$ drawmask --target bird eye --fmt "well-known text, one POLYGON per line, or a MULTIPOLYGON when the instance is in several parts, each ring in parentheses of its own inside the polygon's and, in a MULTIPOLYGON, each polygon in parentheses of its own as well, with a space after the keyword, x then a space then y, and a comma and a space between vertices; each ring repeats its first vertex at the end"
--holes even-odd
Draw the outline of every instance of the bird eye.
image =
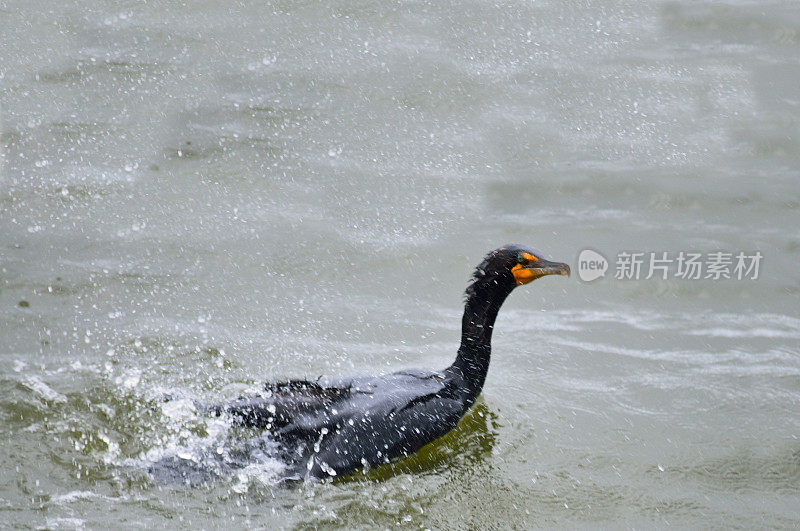
POLYGON ((518 253, 517 262, 519 264, 528 264, 534 262, 538 262, 539 258, 533 254, 526 252, 522 251, 518 253))

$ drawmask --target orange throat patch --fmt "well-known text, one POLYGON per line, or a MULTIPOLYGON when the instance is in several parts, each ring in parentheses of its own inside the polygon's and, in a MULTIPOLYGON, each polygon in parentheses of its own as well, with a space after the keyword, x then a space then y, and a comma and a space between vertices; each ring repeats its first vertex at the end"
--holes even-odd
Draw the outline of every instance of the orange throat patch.
POLYGON ((524 268, 522 264, 516 264, 511 270, 514 277, 517 285, 523 285, 535 280, 536 276, 533 270, 528 269, 524 268))

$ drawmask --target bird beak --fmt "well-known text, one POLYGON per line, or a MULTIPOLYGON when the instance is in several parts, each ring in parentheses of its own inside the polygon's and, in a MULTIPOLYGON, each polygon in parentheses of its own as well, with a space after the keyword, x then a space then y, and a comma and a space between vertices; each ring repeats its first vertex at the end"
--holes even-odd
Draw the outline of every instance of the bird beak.
POLYGON ((550 275, 561 275, 570 276, 570 268, 568 264, 540 259, 541 260, 531 262, 524 266, 520 264, 511 269, 517 284, 518 285, 523 285, 543 276, 550 275))
POLYGON ((540 260, 537 262, 531 263, 528 268, 538 272, 538 276, 552 275, 554 274, 559 275, 570 276, 570 269, 569 265, 565 263, 555 262, 544 260, 540 260))

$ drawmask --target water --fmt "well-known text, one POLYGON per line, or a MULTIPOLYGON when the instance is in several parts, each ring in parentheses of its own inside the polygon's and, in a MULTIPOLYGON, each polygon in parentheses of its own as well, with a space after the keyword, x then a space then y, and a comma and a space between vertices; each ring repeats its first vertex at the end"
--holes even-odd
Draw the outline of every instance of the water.
POLYGON ((695 526, 796 528, 800 519, 800 327, 797 266, 800 255, 800 8, 795 2, 682 2, 250 3, 0 2, 0 99, 2 142, 0 185, 0 433, 0 520, 6 525, 64 527, 168 526, 427 527, 695 526), (488 382, 477 408, 456 432, 408 463, 334 483, 289 489, 276 485, 281 463, 252 451, 248 468, 226 469, 251 434, 192 411, 191 399, 222 400, 259 387, 259 382, 294 376, 375 374, 408 367, 443 368, 454 358, 467 276, 485 252, 506 242, 528 243, 575 267, 579 250, 592 247, 612 260, 619 251, 758 251, 764 256, 758 280, 613 280, 613 269, 600 281, 548 277, 515 292, 499 314, 488 382), (200 487, 154 480, 146 468, 162 459, 182 459, 221 477, 200 487))

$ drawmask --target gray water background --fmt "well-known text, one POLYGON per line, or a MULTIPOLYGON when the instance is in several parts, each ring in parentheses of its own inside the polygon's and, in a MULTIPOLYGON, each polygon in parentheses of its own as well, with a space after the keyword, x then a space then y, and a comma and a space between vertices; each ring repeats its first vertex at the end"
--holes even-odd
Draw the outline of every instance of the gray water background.
POLYGON ((570 2, 541 0, 525 2, 0 2, 0 470, 0 524, 23 527, 232 526, 495 528, 585 526, 797 527, 800 523, 800 282, 800 5, 796 2, 570 2), (493 359, 482 400, 461 430, 410 465, 342 482, 288 489, 274 485, 280 465, 265 457, 202 488, 160 483, 146 473, 146 465, 168 455, 194 460, 229 448, 243 434, 192 411, 189 399, 229 399, 268 380, 300 376, 374 374, 408 367, 443 368, 455 357, 466 277, 485 252, 506 242, 528 243, 575 267, 579 250, 592 247, 612 259, 620 251, 761 251, 764 257, 758 280, 613 280, 613 271, 593 283, 547 277, 512 294, 495 327, 493 359), (183 398, 166 404, 158 400, 164 392, 183 398))

